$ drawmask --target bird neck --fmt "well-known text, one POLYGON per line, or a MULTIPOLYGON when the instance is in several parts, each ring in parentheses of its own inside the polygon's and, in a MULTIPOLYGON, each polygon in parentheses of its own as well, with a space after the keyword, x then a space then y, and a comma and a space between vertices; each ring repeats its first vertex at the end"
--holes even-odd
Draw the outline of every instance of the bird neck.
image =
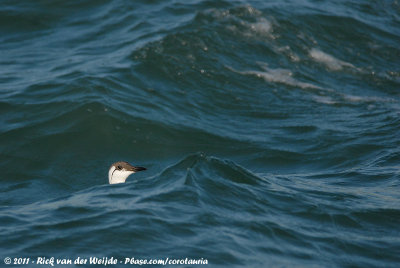
POLYGON ((135 172, 123 171, 115 170, 115 168, 116 167, 112 166, 109 171, 109 183, 112 184, 125 183, 125 182, 129 175, 130 175, 135 172))

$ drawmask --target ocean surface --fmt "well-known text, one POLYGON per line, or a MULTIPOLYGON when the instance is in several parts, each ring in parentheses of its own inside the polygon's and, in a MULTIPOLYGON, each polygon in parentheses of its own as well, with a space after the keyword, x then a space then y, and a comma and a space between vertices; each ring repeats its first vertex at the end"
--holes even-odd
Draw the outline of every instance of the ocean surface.
MULTIPOLYGON (((38 257, 71 259, 97 257, 116 258, 119 263, 110 267, 133 267, 138 265, 124 265, 125 257, 138 260, 161 259, 192 259, 205 261, 195 267, 400 267, 400 2, 395 0, 273 1, 140 0, 32 1, 1 0, 0 5, 0 267, 52 267, 48 264, 38 264, 38 257), (120 159, 148 169, 130 176, 125 184, 108 185, 108 168, 120 159), (30 258, 28 265, 14 265, 15 258, 30 258), (9 256, 13 264, 4 265, 9 256)), ((193 267, 187 263, 169 267, 193 267)))

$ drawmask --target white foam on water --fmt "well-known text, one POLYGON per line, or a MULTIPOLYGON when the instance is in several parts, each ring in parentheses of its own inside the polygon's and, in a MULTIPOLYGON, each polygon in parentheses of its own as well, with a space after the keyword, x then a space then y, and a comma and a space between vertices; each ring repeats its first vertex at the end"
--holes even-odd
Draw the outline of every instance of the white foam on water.
POLYGON ((309 52, 309 56, 314 60, 324 65, 329 69, 334 71, 338 71, 341 70, 346 67, 351 68, 357 69, 353 64, 340 60, 322 51, 315 48, 312 48, 309 52))
POLYGON ((343 100, 348 102, 355 103, 361 103, 359 102, 366 103, 385 103, 392 102, 390 103, 396 102, 395 100, 390 98, 386 98, 374 96, 360 96, 345 94, 341 94, 341 95, 343 98, 343 100))
POLYGON ((291 46, 285 45, 287 46, 277 47, 275 50, 275 52, 279 54, 279 53, 282 54, 286 55, 290 60, 294 62, 298 62, 300 61, 300 57, 295 53, 294 53, 290 47, 291 46))
POLYGON ((261 34, 270 34, 272 31, 272 24, 267 19, 263 18, 259 18, 256 23, 251 23, 248 25, 251 30, 256 33, 261 34))
POLYGON ((332 91, 335 94, 331 96, 313 96, 313 100, 319 103, 331 105, 338 104, 356 104, 360 103, 365 104, 370 104, 368 107, 369 110, 373 109, 376 107, 373 103, 392 103, 397 102, 393 99, 389 98, 385 98, 374 96, 359 96, 340 93, 332 91))
POLYGON ((252 75, 263 79, 268 82, 285 84, 286 85, 295 87, 299 87, 303 89, 322 89, 321 87, 314 85, 310 83, 302 82, 294 78, 293 79, 293 74, 291 70, 278 68, 279 69, 274 69, 268 68, 264 63, 262 67, 265 71, 257 71, 253 70, 247 71, 238 71, 233 69, 229 67, 228 68, 235 72, 245 75, 252 75))
POLYGON ((332 97, 324 96, 313 96, 312 98, 315 102, 325 104, 333 105, 337 103, 332 97))
MULTIPOLYGON (((244 75, 250 75, 258 77, 263 79, 268 82, 275 83, 285 84, 286 85, 303 89, 316 89, 318 90, 312 98, 315 102, 328 105, 333 105, 340 104, 344 105, 349 104, 365 103, 369 104, 378 103, 390 103, 397 102, 396 100, 389 98, 380 97, 374 96, 360 96, 342 93, 337 91, 333 89, 321 87, 310 83, 300 81, 294 78, 292 70, 279 68, 275 69, 269 68, 265 63, 257 62, 264 71, 251 70, 245 71, 239 71, 232 68, 227 66, 227 68, 234 72, 244 75)), ((370 106, 369 109, 371 109, 375 106, 370 106)))
POLYGON ((230 31, 234 32, 235 34, 239 34, 248 38, 254 38, 268 36, 266 37, 271 37, 273 26, 271 22, 264 17, 261 11, 251 6, 247 6, 240 10, 225 10, 223 11, 215 9, 210 10, 209 14, 219 21, 224 23, 225 27, 230 31))

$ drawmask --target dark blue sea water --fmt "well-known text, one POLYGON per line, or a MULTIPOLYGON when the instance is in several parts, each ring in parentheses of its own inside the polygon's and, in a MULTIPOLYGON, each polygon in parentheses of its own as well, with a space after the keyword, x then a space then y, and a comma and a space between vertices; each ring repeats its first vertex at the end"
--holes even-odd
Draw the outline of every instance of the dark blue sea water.
MULTIPOLYGON (((146 0, 28 1, 1 0, 0 5, 0 264, 4 265, 5 258, 30 258, 30 262, 20 267, 51 267, 37 263, 38 257, 71 259, 97 257, 118 259, 117 267, 138 266, 120 264, 125 258, 146 259, 206 259, 208 264, 195 267, 400 267, 400 2, 395 0, 325 1, 308 0, 266 1, 146 0), (146 171, 131 175, 125 184, 108 185, 109 165, 120 160, 146 167, 146 171)), ((189 263, 176 267, 193 267, 189 263)))

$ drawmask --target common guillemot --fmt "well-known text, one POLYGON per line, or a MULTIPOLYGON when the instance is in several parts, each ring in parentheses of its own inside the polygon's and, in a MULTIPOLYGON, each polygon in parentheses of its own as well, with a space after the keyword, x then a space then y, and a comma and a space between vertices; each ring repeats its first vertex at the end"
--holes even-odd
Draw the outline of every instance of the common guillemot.
POLYGON ((109 170, 109 183, 112 184, 125 183, 125 182, 129 175, 130 175, 139 171, 142 171, 147 169, 143 167, 136 167, 124 161, 120 161, 113 164, 111 166, 109 170))

